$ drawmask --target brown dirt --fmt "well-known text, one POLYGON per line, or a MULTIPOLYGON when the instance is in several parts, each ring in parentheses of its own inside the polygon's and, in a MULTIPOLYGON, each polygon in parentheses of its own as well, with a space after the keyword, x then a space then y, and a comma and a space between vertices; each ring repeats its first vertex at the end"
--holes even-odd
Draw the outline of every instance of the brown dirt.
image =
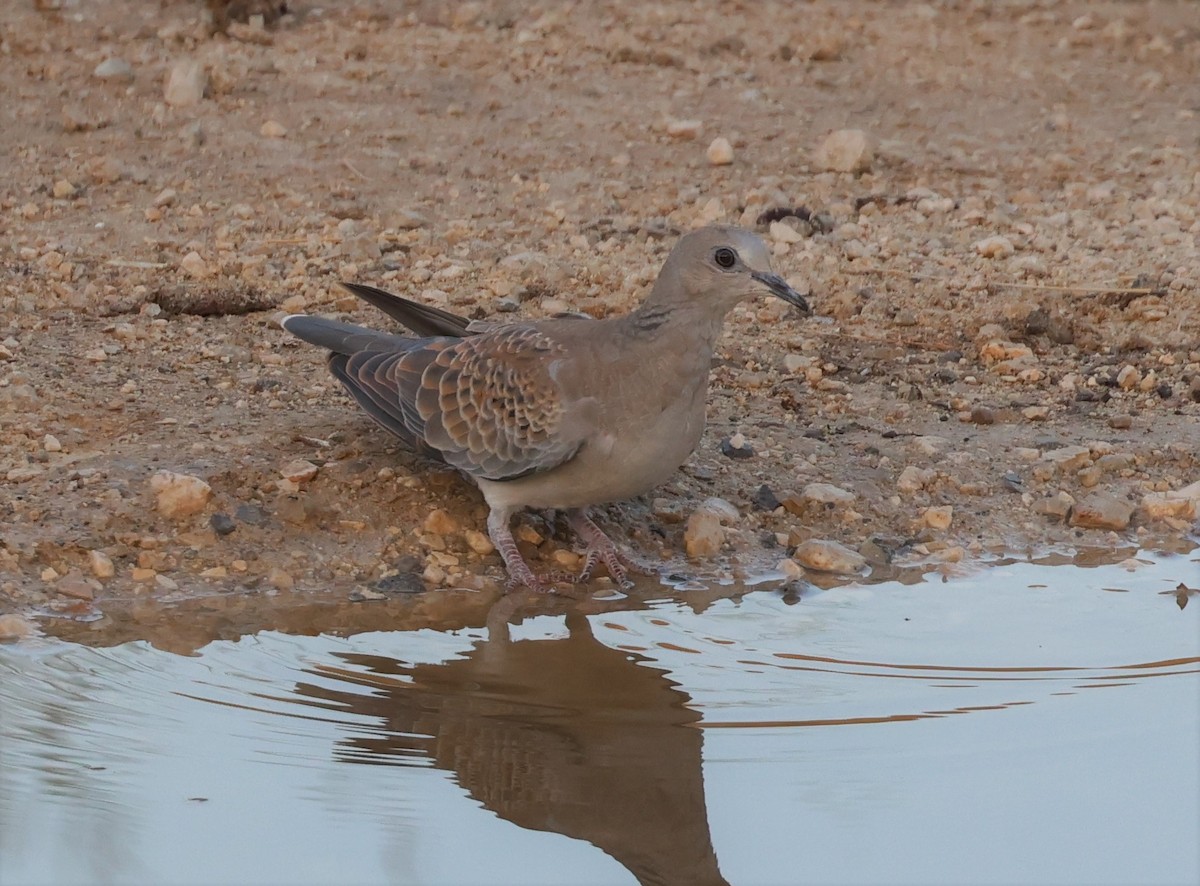
MULTIPOLYGON (((1193 2, 813 3, 295 3, 273 28, 236 24, 213 36, 201 2, 12 3, 0 28, 0 533, 0 612, 40 607, 86 614, 122 598, 153 600, 268 589, 395 595, 429 583, 492 589, 500 562, 471 552, 462 533, 484 522, 481 497, 455 475, 397 451, 336 389, 317 354, 278 330, 277 310, 329 312, 372 324, 379 318, 332 285, 340 278, 374 283, 475 317, 513 309, 532 317, 568 308, 599 315, 627 310, 641 296, 678 233, 710 220, 752 224, 764 210, 801 206, 821 215, 816 226, 788 219, 800 242, 776 245, 778 269, 811 297, 819 318, 794 318, 779 304, 747 304, 732 314, 714 376, 709 433, 675 480, 645 499, 601 509, 602 520, 641 552, 681 560, 686 516, 706 497, 723 497, 742 512, 722 559, 690 568, 754 573, 806 538, 835 538, 876 558, 943 565, 996 552, 1079 544, 1188 546, 1194 516, 1157 519, 1140 508, 1120 532, 1070 526, 1053 496, 1103 493, 1129 503, 1200 480, 1200 103, 1200 7, 1193 2), (202 477, 215 493, 202 512, 173 521, 157 513, 149 479, 160 468, 202 477), (862 128, 877 144, 863 174, 821 171, 813 154, 829 132, 862 128), (164 103, 167 71, 189 57, 204 65, 207 97, 183 108, 164 103), (849 504, 816 503, 802 494, 811 482, 829 482, 855 495, 849 504), (299 458, 319 466, 316 477, 292 489, 280 469, 299 458), (740 431, 756 451, 751 459, 723 457, 719 442, 740 431), (710 166, 705 149, 718 136, 733 144, 733 164, 710 166), (926 526, 926 507, 953 506, 949 529, 926 526), (115 576, 94 579, 91 551, 112 559, 115 576), (764 483, 785 506, 770 512, 754 505, 764 483), (1063 467, 1049 459, 1071 444, 1089 449, 1063 467), (102 79, 95 68, 115 56, 130 69, 102 79), (232 517, 232 533, 215 533, 212 515, 232 517), (902 470, 928 470, 903 492, 902 470), (991 258, 977 242, 1005 237, 991 258)), ((530 516, 528 552, 552 565, 571 560, 557 524, 530 516)))

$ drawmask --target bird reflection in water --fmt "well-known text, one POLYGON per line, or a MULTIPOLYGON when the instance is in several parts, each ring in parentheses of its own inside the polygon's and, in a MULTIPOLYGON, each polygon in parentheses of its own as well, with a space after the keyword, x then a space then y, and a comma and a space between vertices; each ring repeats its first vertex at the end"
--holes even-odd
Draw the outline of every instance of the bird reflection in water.
POLYGON ((690 697, 642 657, 597 642, 584 614, 568 614, 565 638, 512 641, 504 614, 489 619, 489 639, 478 642, 465 657, 437 664, 410 664, 387 657, 347 653, 340 656, 350 667, 319 666, 313 670, 323 684, 299 684, 296 692, 315 703, 379 720, 381 726, 371 735, 343 739, 336 753, 345 762, 387 764, 424 756, 451 773, 469 794, 501 818, 528 829, 554 832, 589 842, 621 863, 643 884, 724 884, 711 841, 703 787, 700 715, 688 707, 690 697), (353 685, 341 690, 329 681, 353 685))

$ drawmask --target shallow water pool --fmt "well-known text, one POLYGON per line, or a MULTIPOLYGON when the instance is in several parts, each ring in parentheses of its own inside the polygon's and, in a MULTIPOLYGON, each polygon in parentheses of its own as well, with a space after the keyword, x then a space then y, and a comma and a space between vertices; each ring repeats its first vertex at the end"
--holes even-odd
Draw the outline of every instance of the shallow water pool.
POLYGON ((706 591, 650 592, 626 604, 448 598, 436 617, 371 604, 304 611, 265 599, 257 621, 210 604, 160 611, 154 621, 110 614, 103 626, 48 622, 49 637, 0 648, 0 883, 29 883, 879 883, 1194 883, 1200 880, 1200 595, 1200 556, 1139 554, 1137 566, 998 564, 965 577, 793 591, 716 588, 706 591))

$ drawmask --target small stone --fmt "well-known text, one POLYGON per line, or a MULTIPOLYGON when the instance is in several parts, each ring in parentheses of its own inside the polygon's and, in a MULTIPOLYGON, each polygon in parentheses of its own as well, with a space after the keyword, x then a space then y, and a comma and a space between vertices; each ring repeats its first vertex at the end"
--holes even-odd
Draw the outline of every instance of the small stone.
POLYGON ((419 212, 409 209, 402 209, 392 218, 392 225, 396 228, 402 230, 411 230, 421 228, 428 225, 428 221, 426 217, 419 212))
POLYGON ((155 580, 157 573, 153 568, 135 567, 131 571, 131 578, 135 581, 142 582, 155 580))
POLYGON ((734 156, 733 149, 729 141, 723 137, 716 137, 707 148, 706 155, 709 163, 714 166, 721 166, 733 164, 734 156))
POLYGON ((17 641, 34 636, 38 633, 36 626, 33 622, 23 616, 13 613, 0 615, 0 641, 17 641))
POLYGON ((684 535, 685 547, 688 557, 695 559, 709 558, 719 552, 724 542, 725 535, 720 518, 715 512, 699 508, 689 517, 684 535))
POLYGON ((43 449, 48 452, 61 452, 63 448, 61 443, 58 438, 51 434, 46 434, 43 438, 43 449))
POLYGON ((73 196, 77 193, 77 188, 73 183, 65 179, 56 181, 53 185, 52 192, 55 199, 66 199, 73 196))
POLYGON ((11 468, 5 475, 6 479, 13 482, 20 482, 31 479, 45 473, 45 469, 38 465, 32 464, 11 468))
POLYGON ((776 568, 786 578, 790 580, 798 579, 803 577, 803 567, 793 559, 788 558, 782 560, 777 563, 776 568))
POLYGON ((110 57, 101 62, 93 71, 93 76, 98 79, 131 82, 134 78, 133 68, 128 62, 118 57, 110 57))
POLYGON ((1091 464, 1092 460, 1090 448, 1083 446, 1065 446, 1058 449, 1050 450, 1044 454, 1043 460, 1056 468, 1060 473, 1075 472, 1091 464))
POLYGON ((871 138, 862 130, 854 129, 836 131, 829 134, 814 153, 813 158, 815 165, 824 170, 851 173, 861 173, 870 169, 874 156, 874 150, 871 138))
POLYGON ((990 425, 995 423, 996 419, 996 411, 989 407, 981 405, 977 405, 970 410, 969 419, 971 423, 982 425, 990 425))
POLYGON ((266 580, 269 585, 279 590, 287 591, 293 589, 295 585, 295 581, 291 574, 284 570, 277 567, 273 567, 267 571, 266 580))
POLYGON ((209 269, 207 264, 197 251, 192 251, 183 257, 180 263, 180 269, 189 276, 196 279, 201 279, 206 278, 209 274, 209 269))
POLYGON ((1130 390, 1137 386, 1141 380, 1141 374, 1137 367, 1127 363, 1118 373, 1116 380, 1119 387, 1124 390, 1130 390))
POLYGON ((1144 496, 1140 504, 1140 511, 1148 520, 1162 520, 1173 519, 1187 521, 1195 520, 1200 513, 1200 481, 1180 490, 1150 493, 1144 496))
POLYGON ((468 546, 473 552, 482 556, 486 556, 494 553, 495 547, 489 536, 483 532, 473 529, 467 529, 464 533, 464 538, 468 546))
POLYGON ((441 585, 444 581, 446 577, 446 573, 443 568, 434 563, 429 563, 422 573, 422 578, 426 584, 436 587, 441 585))
POLYGON ((837 542, 826 540, 808 540, 797 546, 792 558, 806 568, 822 572, 841 574, 856 574, 866 567, 867 561, 862 555, 837 542))
POLYGON ((150 480, 150 487, 155 492, 157 508, 161 514, 171 519, 177 519, 197 513, 205 507, 213 493, 210 485, 198 477, 162 470, 155 473, 150 480))
POLYGON ((810 483, 803 489, 802 497, 810 501, 825 504, 847 504, 853 502, 857 497, 854 493, 831 484, 823 483, 810 483))
MULTIPOLYGON (((387 598, 385 593, 366 587, 358 587, 352 591, 348 596, 349 600, 353 602, 370 602, 383 600, 387 598)), ((438 567, 431 567, 436 569, 438 567)), ((440 581, 436 583, 440 584, 440 581)))
POLYGON ((777 243, 792 244, 799 243, 804 239, 803 235, 790 225, 782 221, 775 221, 770 223, 769 228, 769 234, 773 241, 777 243))
POLYGON ((953 517, 953 508, 950 506, 938 506, 925 509, 922 516, 923 523, 930 528, 941 530, 948 529, 951 525, 953 517))
POLYGON ((950 442, 947 438, 935 435, 925 435, 912 438, 911 445, 914 450, 922 455, 932 457, 939 455, 951 446, 950 442))
POLYGON ((763 484, 758 489, 751 500, 754 507, 761 510, 768 511, 772 511, 781 506, 781 502, 771 488, 767 485, 763 484))
POLYGON ((1076 505, 1070 516, 1070 525, 1076 527, 1115 530, 1120 531, 1128 527, 1134 510, 1132 505, 1107 493, 1093 493, 1076 505))
POLYGON ((935 479, 936 473, 933 469, 924 469, 910 465, 903 469, 897 481, 897 490, 903 493, 912 493, 922 490, 935 479))
POLYGON ((193 59, 184 59, 174 63, 167 76, 164 87, 164 99, 168 105, 179 108, 195 105, 203 99, 208 89, 208 75, 202 63, 193 59))
POLYGON ((1042 406, 1030 406, 1022 410, 1022 413, 1027 420, 1032 421, 1043 421, 1047 419, 1049 415, 1049 411, 1048 407, 1042 406))
POLYGON ((236 530, 237 526, 235 522, 229 515, 222 512, 212 514, 209 520, 210 527, 217 536, 226 536, 232 533, 236 530))
POLYGON ((303 459, 297 459, 289 462, 280 469, 280 473, 283 478, 299 486, 311 481, 319 473, 319 467, 311 462, 303 459))
POLYGON ((88 554, 89 567, 92 573, 96 578, 105 579, 113 577, 115 573, 115 567, 111 558, 105 552, 98 550, 91 550, 88 554))
POLYGON ((667 123, 666 129, 667 135, 672 138, 684 140, 698 138, 702 129, 702 122, 698 120, 672 120, 667 123))
POLYGON ((740 514, 736 506, 727 500, 716 497, 711 497, 706 499, 700 504, 698 509, 706 510, 717 515, 723 524, 734 524, 740 519, 740 514))
POLYGON ((996 235, 979 240, 974 244, 974 248, 979 255, 991 259, 1006 258, 1014 254, 1015 250, 1014 244, 1007 237, 996 235))
POLYGON ((55 586, 56 593, 76 599, 85 600, 92 600, 94 596, 94 589, 88 580, 76 574, 64 577, 55 586))
POLYGON ((720 450, 723 456, 735 459, 744 459, 753 457, 755 453, 752 447, 741 433, 737 433, 723 439, 720 444, 720 450))
POLYGON ((1131 428, 1133 421, 1131 415, 1115 415, 1109 418, 1108 423, 1111 428, 1123 430, 1131 428))
POLYGON ((175 591, 179 589, 178 583, 173 579, 166 575, 160 573, 155 575, 154 580, 156 586, 165 591, 175 591))
POLYGON ((276 120, 268 120, 260 127, 260 134, 266 138, 280 139, 286 137, 288 130, 276 120))
POLYGON ((1065 520, 1075 503, 1075 499, 1068 493, 1061 491, 1055 495, 1036 501, 1031 508, 1036 514, 1060 520, 1065 520))
POLYGON ((237 521, 249 525, 254 526, 261 525, 267 521, 267 514, 259 506, 252 504, 241 504, 235 510, 234 515, 237 521))
POLYGON ((436 535, 448 536, 459 533, 460 528, 458 522, 445 509, 435 509, 428 514, 423 523, 424 532, 436 535))

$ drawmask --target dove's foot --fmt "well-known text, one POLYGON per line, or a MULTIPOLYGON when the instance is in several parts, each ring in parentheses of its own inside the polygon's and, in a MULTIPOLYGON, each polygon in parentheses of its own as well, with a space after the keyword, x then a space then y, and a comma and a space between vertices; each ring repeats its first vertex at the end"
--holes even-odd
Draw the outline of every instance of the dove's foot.
POLYGON ((489 516, 487 525, 489 536, 503 560, 509 577, 505 589, 510 592, 523 587, 538 593, 554 593, 556 584, 575 584, 574 574, 559 571, 540 575, 534 573, 519 551, 509 526, 511 512, 492 510, 489 516))
POLYGON ((652 567, 623 551, 589 518, 585 510, 577 509, 569 512, 568 516, 570 524, 577 534, 583 539, 587 546, 583 568, 575 578, 576 583, 584 583, 590 580, 595 569, 599 564, 603 563, 616 584, 623 589, 629 589, 634 585, 627 574, 631 571, 645 576, 657 573, 652 567))

